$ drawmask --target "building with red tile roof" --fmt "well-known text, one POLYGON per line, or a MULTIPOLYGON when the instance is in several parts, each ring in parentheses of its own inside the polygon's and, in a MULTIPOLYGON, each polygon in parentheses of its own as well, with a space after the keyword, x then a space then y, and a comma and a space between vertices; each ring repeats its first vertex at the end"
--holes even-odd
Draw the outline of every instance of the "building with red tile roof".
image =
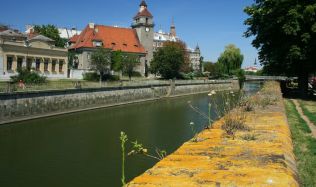
POLYGON ((115 51, 122 50, 120 51, 131 53, 136 53, 145 54, 146 52, 139 40, 136 32, 134 29, 126 28, 122 28, 109 26, 99 25, 95 25, 91 22, 82 32, 80 35, 76 35, 69 40, 71 44, 70 49, 88 48, 92 48, 101 47, 115 51))
POLYGON ((100 25, 92 23, 89 23, 82 32, 78 35, 74 35, 69 41, 69 50, 74 51, 77 55, 78 66, 77 69, 82 70, 82 72, 89 70, 91 66, 90 58, 92 53, 98 48, 104 48, 109 49, 113 51, 121 51, 127 53, 133 53, 139 55, 141 64, 137 69, 141 74, 145 75, 147 72, 147 67, 153 56, 153 29, 154 25, 152 19, 154 18, 147 8, 147 5, 145 1, 142 1, 138 12, 134 18, 134 21, 131 28, 123 28, 110 26, 100 25))

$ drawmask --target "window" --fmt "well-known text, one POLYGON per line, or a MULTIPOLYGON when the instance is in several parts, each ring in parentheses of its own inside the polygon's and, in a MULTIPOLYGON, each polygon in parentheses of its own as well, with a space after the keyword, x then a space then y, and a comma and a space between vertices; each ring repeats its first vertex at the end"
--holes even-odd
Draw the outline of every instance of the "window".
POLYGON ((18 57, 17 60, 17 70, 21 70, 22 68, 23 58, 22 57, 18 57))
POLYGON ((122 44, 124 45, 122 46, 127 47, 127 44, 125 43, 122 44))
POLYGON ((12 56, 8 56, 7 59, 7 69, 8 71, 12 70, 13 58, 12 56))
POLYGON ((52 70, 50 71, 55 72, 56 68, 56 60, 52 60, 52 70))
POLYGON ((37 58, 36 61, 36 65, 35 69, 36 71, 40 71, 40 59, 37 58))
POLYGON ((148 24, 148 18, 146 18, 146 24, 148 24))
POLYGON ((77 56, 75 56, 74 59, 74 69, 78 69, 79 64, 79 60, 77 56))
POLYGON ((95 47, 102 47, 103 45, 104 44, 100 41, 95 41, 93 42, 95 47))
POLYGON ((46 59, 45 58, 44 65, 44 71, 47 72, 48 70, 48 61, 50 60, 46 59))
POLYGON ((63 63, 64 63, 61 59, 59 62, 59 72, 63 72, 63 63))

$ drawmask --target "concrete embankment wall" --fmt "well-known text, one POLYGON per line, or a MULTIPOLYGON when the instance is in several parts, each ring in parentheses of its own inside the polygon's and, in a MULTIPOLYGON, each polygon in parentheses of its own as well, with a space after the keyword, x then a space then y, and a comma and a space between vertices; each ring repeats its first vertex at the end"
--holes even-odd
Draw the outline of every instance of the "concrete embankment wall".
POLYGON ((234 80, 229 80, 227 81, 170 81, 167 85, 164 81, 164 84, 141 85, 135 86, 113 87, 82 89, 56 90, 46 91, 21 92, 11 93, 0 93, 0 124, 16 121, 61 114, 66 113, 99 108, 104 107, 119 105, 158 99, 165 97, 177 96, 189 94, 193 94, 203 92, 207 92, 211 90, 215 90, 238 89, 238 83, 234 80))
MULTIPOLYGON (((291 135, 287 121, 281 93, 276 82, 267 86, 258 94, 253 97, 251 102, 258 104, 253 111, 245 112, 245 124, 250 129, 236 132, 235 137, 228 136, 222 128, 226 116, 215 122, 212 128, 204 130, 193 139, 185 143, 176 151, 159 162, 152 168, 130 182, 127 186, 131 187, 180 186, 190 187, 213 186, 277 186, 275 187, 299 186, 295 158, 291 139, 291 135), (266 105, 268 100, 276 103, 263 107, 260 104, 266 105)), ((242 113, 235 113, 239 110, 232 110, 232 116, 240 116, 242 113)))

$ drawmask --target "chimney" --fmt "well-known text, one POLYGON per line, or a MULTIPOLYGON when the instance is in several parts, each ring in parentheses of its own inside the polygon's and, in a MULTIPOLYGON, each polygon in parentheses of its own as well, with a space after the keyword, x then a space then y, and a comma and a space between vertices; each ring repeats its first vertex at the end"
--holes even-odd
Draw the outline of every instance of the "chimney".
POLYGON ((94 29, 95 25, 94 23, 89 23, 89 27, 90 29, 94 29))

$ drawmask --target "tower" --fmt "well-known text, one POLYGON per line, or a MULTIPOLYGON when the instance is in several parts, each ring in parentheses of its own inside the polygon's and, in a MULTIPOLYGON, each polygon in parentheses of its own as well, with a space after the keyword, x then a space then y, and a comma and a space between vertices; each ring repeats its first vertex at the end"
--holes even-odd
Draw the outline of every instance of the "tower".
POLYGON ((172 17, 172 22, 170 28, 170 35, 174 37, 176 37, 176 30, 174 22, 174 20, 172 17))
POLYGON ((154 28, 153 17, 149 10, 148 10, 146 2, 143 0, 142 1, 139 6, 139 10, 135 17, 134 16, 133 21, 132 28, 136 30, 140 42, 146 50, 147 54, 143 62, 142 63, 144 66, 144 72, 146 76, 148 67, 151 64, 149 64, 153 57, 153 48, 154 28))

